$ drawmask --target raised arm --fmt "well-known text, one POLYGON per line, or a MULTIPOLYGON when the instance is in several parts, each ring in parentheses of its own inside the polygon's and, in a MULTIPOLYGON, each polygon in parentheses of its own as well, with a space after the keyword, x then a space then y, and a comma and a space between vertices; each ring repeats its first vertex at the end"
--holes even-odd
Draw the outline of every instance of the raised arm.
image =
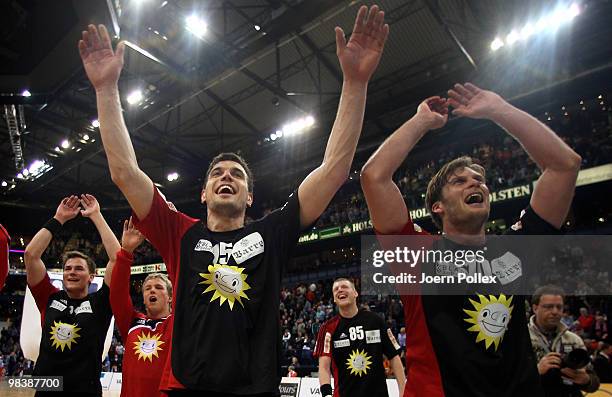
POLYGON ((104 279, 105 285, 110 286, 113 268, 116 261, 116 256, 121 247, 121 246, 115 235, 102 215, 99 204, 93 195, 86 194, 81 194, 80 202, 84 209, 81 211, 81 215, 90 219, 94 224, 100 236, 109 260, 107 264, 104 279))
POLYGON ((453 114, 478 119, 488 119, 494 122, 504 129, 520 143, 528 154, 541 170, 542 174, 538 180, 531 198, 530 204, 534 211, 543 219, 555 227, 560 228, 566 217, 574 194, 576 181, 582 158, 566 144, 549 128, 534 117, 508 103, 500 96, 493 92, 481 89, 467 82, 465 85, 457 84, 449 92, 449 103, 454 107, 453 114))
POLYGON ((134 227, 131 220, 124 222, 123 231, 121 242, 121 249, 117 254, 117 260, 116 267, 113 272, 110 293, 110 300, 113 313, 116 319, 117 325, 123 339, 127 338, 127 334, 134 317, 136 314, 130 294, 130 284, 131 266, 133 262, 133 251, 144 241, 144 236, 134 227))
POLYGON ((110 37, 104 25, 99 25, 99 30, 93 25, 88 25, 88 31, 84 31, 78 45, 80 54, 86 73, 96 92, 98 115, 101 137, 109 165, 112 180, 122 192, 139 219, 144 219, 148 214, 151 207, 154 186, 150 178, 139 168, 133 146, 123 118, 118 87, 118 81, 123 65, 125 47, 124 43, 119 43, 115 52, 112 47, 110 37))
POLYGON ((28 285, 34 286, 41 282, 45 276, 46 272, 46 268, 42 260, 42 255, 47 248, 53 237, 52 232, 58 231, 65 222, 74 218, 78 215, 80 210, 78 197, 74 195, 69 197, 64 198, 59 205, 53 218, 48 221, 43 228, 39 230, 26 247, 24 255, 27 279, 28 285))
POLYGON ((300 220, 302 227, 309 226, 320 216, 336 193, 348 177, 362 127, 364 114, 368 81, 379 63, 390 28, 384 22, 384 13, 375 5, 368 10, 365 5, 359 9, 352 34, 347 44, 343 31, 340 27, 336 27, 337 54, 344 77, 343 85, 338 110, 321 165, 308 175, 299 187, 298 194, 300 205, 300 220))
POLYGON ((418 106, 416 114, 393 133, 368 160, 361 171, 361 183, 374 227, 381 233, 388 234, 400 231, 407 222, 409 215, 405 202, 399 189, 392 179, 393 175, 417 143, 429 130, 440 128, 445 124, 448 118, 446 100, 436 96, 427 99, 418 106))

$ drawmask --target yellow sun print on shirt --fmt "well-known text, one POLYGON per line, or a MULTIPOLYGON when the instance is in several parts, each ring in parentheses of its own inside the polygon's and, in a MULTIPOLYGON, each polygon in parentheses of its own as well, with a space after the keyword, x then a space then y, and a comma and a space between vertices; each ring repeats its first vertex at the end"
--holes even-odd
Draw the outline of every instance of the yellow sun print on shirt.
POLYGON ((72 343, 77 343, 75 340, 81 336, 77 333, 82 329, 77 327, 77 324, 72 324, 54 321, 54 324, 51 328, 50 334, 51 334, 52 347, 59 349, 63 352, 66 346, 70 350, 72 346, 72 343))
POLYGON ((347 361, 347 367, 351 370, 350 374, 352 375, 354 374, 360 376, 367 375, 367 371, 369 370, 372 363, 371 358, 368 354, 366 354, 365 350, 358 350, 351 352, 347 361))
POLYGON ((215 299, 219 299, 220 306, 227 301, 231 311, 233 310, 234 302, 237 301, 244 307, 242 298, 248 299, 250 298, 243 292, 251 288, 246 281, 247 275, 242 272, 246 269, 234 266, 216 264, 207 266, 209 273, 199 273, 203 279, 199 284, 209 285, 203 293, 214 291, 214 293, 210 300, 212 303, 215 299))
POLYGON ((158 357, 158 352, 162 350, 161 345, 166 343, 160 340, 161 336, 156 334, 151 335, 150 333, 144 334, 138 335, 138 341, 134 342, 133 348, 135 353, 138 357, 138 360, 142 359, 144 361, 148 360, 152 362, 153 356, 158 357))
POLYGON ((493 344, 496 352, 507 329, 513 309, 512 302, 513 297, 508 298, 502 293, 498 298, 490 294, 489 298, 483 295, 478 295, 480 302, 469 299, 475 310, 470 310, 464 309, 464 312, 470 317, 463 319, 468 323, 473 325, 466 330, 473 332, 477 332, 476 343, 484 341, 487 350, 493 344))

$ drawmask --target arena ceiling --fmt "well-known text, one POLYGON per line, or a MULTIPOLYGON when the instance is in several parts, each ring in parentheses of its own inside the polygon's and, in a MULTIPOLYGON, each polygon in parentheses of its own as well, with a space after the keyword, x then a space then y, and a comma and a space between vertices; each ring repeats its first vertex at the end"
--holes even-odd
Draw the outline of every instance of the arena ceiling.
MULTIPOLYGON (((177 201, 196 199, 208 161, 220 151, 240 151, 252 165, 262 189, 289 188, 320 161, 337 106, 343 77, 335 55, 334 26, 339 25, 350 35, 355 13, 363 2, 331 0, 99 0, 11 1, 0 4, 0 99, 3 105, 21 105, 26 128, 21 131, 20 141, 25 166, 45 158, 53 168, 35 180, 19 180, 7 122, 0 119, 0 179, 8 185, 0 187, 0 204, 23 206, 53 206, 64 195, 83 192, 95 194, 106 207, 126 206, 118 190, 112 185, 97 129, 90 124, 96 117, 95 96, 81 66, 76 46, 81 31, 90 23, 103 23, 134 45, 126 51, 126 62, 120 83, 126 119, 141 167, 177 201), (269 135, 291 120, 311 115, 316 119, 313 129, 294 137, 271 140, 269 135), (185 29, 184 18, 195 12, 208 23, 207 32, 200 40, 185 29), (140 105, 128 105, 124 96, 139 87, 145 95, 140 105), (181 176, 173 183, 165 178, 172 171, 181 176), (26 88, 33 94, 27 98, 19 95, 26 88), (68 149, 60 146, 65 139, 71 141, 68 149)), ((573 94, 600 88, 610 89, 611 3, 604 1, 579 2, 580 15, 567 26, 560 26, 556 32, 492 52, 490 41, 533 18, 552 12, 561 3, 552 1, 456 0, 385 0, 378 3, 384 11, 391 30, 383 58, 370 84, 365 125, 357 156, 364 157, 409 116, 422 98, 444 92, 453 82, 472 80, 512 98, 535 98, 539 101, 551 101, 549 87, 559 87, 555 93, 571 90, 573 94)), ((445 137, 453 123, 437 136, 445 137)))

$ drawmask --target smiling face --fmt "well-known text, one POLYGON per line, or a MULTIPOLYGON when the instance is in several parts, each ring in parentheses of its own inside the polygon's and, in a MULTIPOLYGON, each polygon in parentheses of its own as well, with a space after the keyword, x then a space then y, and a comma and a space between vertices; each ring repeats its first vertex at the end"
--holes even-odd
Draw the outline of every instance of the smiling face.
POLYGON ((217 162, 208 175, 206 184, 202 192, 201 197, 202 203, 206 203, 209 211, 228 217, 236 217, 244 214, 247 207, 252 204, 252 194, 248 189, 248 178, 247 173, 243 166, 236 162, 229 160, 217 162))
POLYGON ((348 308, 352 306, 357 307, 356 301, 358 294, 353 285, 350 281, 346 280, 339 280, 334 282, 332 286, 332 290, 334 301, 338 306, 340 308, 348 308))
POLYGON ((456 170, 449 178, 447 182, 442 189, 441 199, 433 204, 432 211, 441 217, 444 231, 451 228, 456 229, 458 227, 448 227, 448 225, 467 225, 471 229, 475 228, 478 229, 482 227, 488 219, 490 210, 490 193, 488 188, 485 183, 484 176, 470 167, 464 167, 456 170))
POLYGON ((89 284, 93 281, 94 275, 90 273, 86 260, 79 257, 72 257, 65 262, 63 270, 63 280, 64 288, 70 296, 78 296, 87 295, 88 288, 89 284))
POLYGON ((510 315, 508 307, 500 303, 493 303, 488 305, 479 313, 478 322, 480 325, 483 333, 490 337, 497 338, 503 335, 505 332, 510 319, 510 315))
POLYGON ((214 273, 214 277, 213 282, 217 289, 228 294, 237 294, 240 290, 241 292, 243 287, 241 275, 229 268, 218 268, 214 273))

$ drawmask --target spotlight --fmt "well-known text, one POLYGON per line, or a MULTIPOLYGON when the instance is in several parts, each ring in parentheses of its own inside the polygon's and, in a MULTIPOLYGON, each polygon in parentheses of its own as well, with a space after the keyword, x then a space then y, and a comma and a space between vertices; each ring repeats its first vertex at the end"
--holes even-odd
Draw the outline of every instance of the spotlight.
POLYGON ((492 51, 496 51, 500 48, 504 46, 504 42, 499 38, 495 38, 492 42, 490 46, 492 51))
POLYGON ((90 137, 89 136, 88 134, 84 134, 82 138, 84 139, 82 140, 88 141, 90 137))
POLYGON ((521 34, 520 32, 521 39, 526 40, 532 35, 535 33, 535 29, 532 24, 528 24, 521 30, 521 34))
POLYGON ((185 23, 186 21, 186 29, 199 38, 202 39, 206 33, 207 29, 207 24, 200 18, 197 15, 193 14, 186 18, 185 23))
POLYGON ((605 222, 605 219, 602 217, 601 217, 597 219, 599 220, 598 221, 601 223, 605 222))
POLYGON ((29 175, 29 171, 26 167, 22 172, 23 176, 27 177, 29 175))
POLYGON ((283 136, 283 132, 281 130, 277 130, 275 133, 278 138, 282 138, 283 136))
POLYGON ((178 180, 179 176, 180 175, 176 172, 174 172, 167 175, 167 180, 171 182, 174 181, 178 180))
POLYGON ((131 105, 137 104, 142 101, 143 97, 142 90, 138 89, 133 91, 126 97, 127 102, 131 105))
POLYGON ((506 43, 509 45, 511 45, 517 41, 520 37, 516 31, 517 30, 513 30, 510 34, 507 35, 506 39, 506 43))
POLYGON ((9 184, 5 181, 2 181, 1 184, 2 187, 7 187, 8 185, 9 184))
POLYGON ((31 97, 32 94, 31 93, 29 90, 26 89, 20 94, 24 97, 31 97))
POLYGON ((91 122, 91 126, 95 128, 99 128, 100 127, 100 123, 98 119, 96 119, 91 122))
POLYGON ((260 26, 256 24, 255 26, 254 24, 254 28, 256 31, 260 31, 261 27, 260 26))
POLYGON ((273 132, 270 136, 270 138, 273 142, 274 141, 277 139, 277 135, 274 133, 273 132))
POLYGON ((61 152, 61 149, 57 146, 53 149, 57 152, 61 152))
POLYGON ((61 146, 62 148, 67 149, 69 148, 71 144, 69 140, 66 139, 62 141, 61 146))

